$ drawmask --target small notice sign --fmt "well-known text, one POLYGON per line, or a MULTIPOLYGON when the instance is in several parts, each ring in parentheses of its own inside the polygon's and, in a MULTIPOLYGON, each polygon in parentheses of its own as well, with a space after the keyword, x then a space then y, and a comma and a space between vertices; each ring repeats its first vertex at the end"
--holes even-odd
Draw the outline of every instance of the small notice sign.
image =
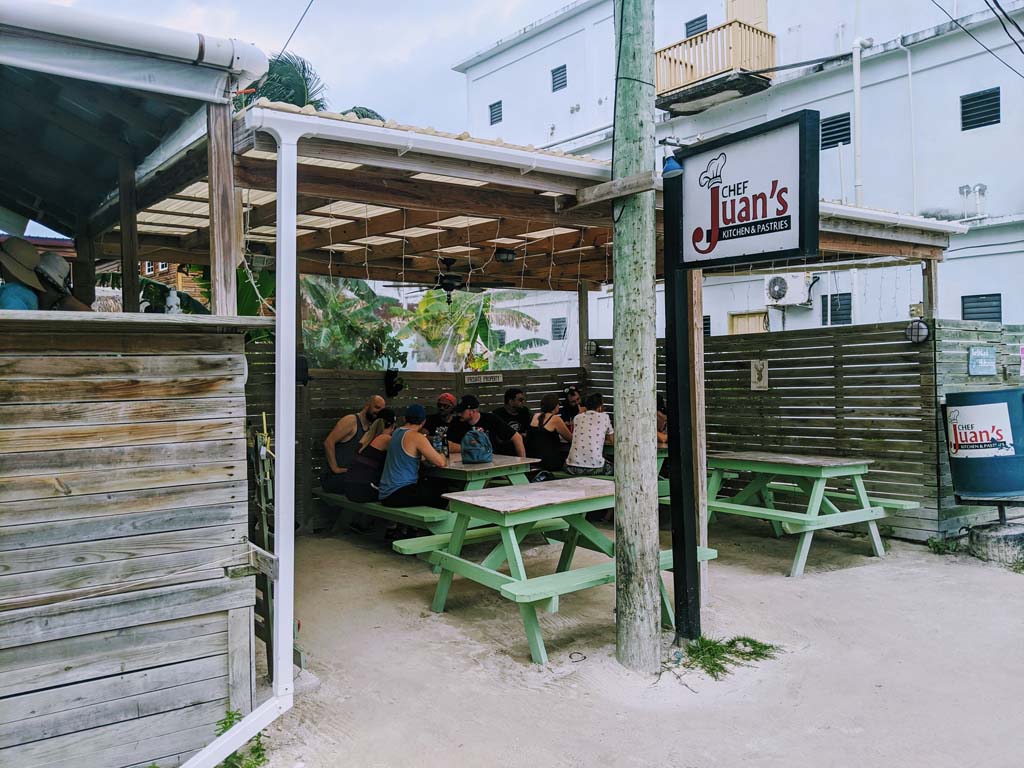
POLYGON ((490 374, 469 374, 465 376, 465 384, 471 384, 496 383, 503 383, 503 374, 497 373, 492 373, 490 374))
POLYGON ((970 376, 993 376, 997 375, 997 347, 990 345, 984 346, 969 346, 968 372, 970 376))
POLYGON ((1020 359, 1019 376, 1024 377, 1024 346, 1020 346, 1020 359))
POLYGON ((768 390, 768 360, 751 360, 751 390, 768 390))

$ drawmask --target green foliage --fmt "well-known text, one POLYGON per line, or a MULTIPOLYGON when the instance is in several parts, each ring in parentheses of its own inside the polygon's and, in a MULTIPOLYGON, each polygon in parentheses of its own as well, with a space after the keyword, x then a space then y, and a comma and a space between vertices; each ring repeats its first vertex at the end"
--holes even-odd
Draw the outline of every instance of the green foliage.
POLYGON ((957 553, 959 546, 959 542, 954 539, 944 539, 936 537, 927 539, 926 543, 932 553, 938 555, 943 555, 957 553))
POLYGON ((525 293, 513 291, 499 291, 479 293, 456 291, 452 293, 452 304, 448 305, 445 293, 439 290, 431 290, 426 293, 399 334, 402 338, 415 337, 436 355, 437 361, 455 370, 505 370, 513 368, 536 368, 541 355, 525 351, 543 345, 548 341, 538 338, 512 341, 497 347, 497 334, 492 332, 492 325, 535 331, 539 326, 538 320, 519 310, 498 305, 523 298, 525 293))
POLYGON ((1024 574, 1024 554, 1017 556, 1017 558, 1009 565, 1009 569, 1013 572, 1019 574, 1024 574))
POLYGON ((376 370, 405 365, 407 358, 399 338, 395 335, 393 324, 406 314, 396 299, 378 296, 364 280, 351 279, 334 280, 330 278, 306 276, 302 278, 301 286, 308 311, 302 327, 303 344, 311 367, 343 369, 376 370))
POLYGON ((353 106, 342 113, 345 114, 351 112, 356 114, 356 116, 362 119, 367 119, 385 121, 384 117, 374 110, 370 108, 362 106, 353 106))
MULTIPOLYGON (((260 768, 268 764, 269 760, 262 739, 262 733, 255 736, 244 748, 231 754, 220 764, 219 768, 260 768)), ((216 735, 220 736, 227 732, 243 719, 241 711, 228 709, 224 718, 217 723, 216 735)))
POLYGON ((684 649, 676 652, 674 656, 675 666, 701 670, 715 680, 719 680, 731 673, 733 666, 749 666, 751 662, 774 658, 780 652, 780 647, 745 636, 737 636, 727 640, 704 637, 688 642, 684 649))
POLYGON ((264 97, 272 101, 286 103, 301 107, 309 105, 319 112, 328 108, 325 96, 327 88, 309 61, 294 53, 286 52, 275 54, 270 60, 267 74, 259 81, 252 82, 248 87, 255 89, 252 93, 239 94, 235 101, 236 109, 240 109, 264 97))
MULTIPOLYGON (((146 303, 162 312, 166 307, 166 302, 172 287, 145 277, 140 277, 140 291, 141 301, 146 303)), ((179 303, 184 314, 210 314, 209 309, 199 301, 183 291, 178 291, 179 303)), ((122 285, 121 273, 103 273, 96 276, 96 287, 105 287, 120 290, 122 285)))

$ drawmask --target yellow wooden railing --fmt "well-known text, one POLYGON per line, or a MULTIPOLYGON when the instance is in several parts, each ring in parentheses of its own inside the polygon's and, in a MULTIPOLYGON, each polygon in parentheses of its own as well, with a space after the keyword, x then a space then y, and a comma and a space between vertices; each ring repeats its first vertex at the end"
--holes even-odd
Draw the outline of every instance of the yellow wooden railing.
MULTIPOLYGON (((656 91, 659 96, 679 89, 710 77, 735 70, 753 71, 775 66, 775 35, 741 21, 731 21, 659 50, 655 52, 656 80, 656 91)), ((771 73, 765 73, 765 77, 771 77, 771 73)))

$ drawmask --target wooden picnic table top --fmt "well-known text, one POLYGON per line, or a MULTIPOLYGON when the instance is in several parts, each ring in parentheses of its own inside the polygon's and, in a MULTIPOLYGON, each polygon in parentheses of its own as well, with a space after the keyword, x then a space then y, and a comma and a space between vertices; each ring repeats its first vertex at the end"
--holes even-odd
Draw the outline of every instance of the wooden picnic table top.
POLYGON ((717 462, 742 462, 809 467, 833 468, 855 466, 861 466, 873 463, 873 460, 864 458, 785 454, 759 451, 738 451, 734 452, 716 452, 708 454, 708 463, 713 466, 717 462))
POLYGON ((532 484, 527 486, 507 486, 468 491, 453 492, 444 494, 444 498, 487 509, 500 514, 509 514, 554 505, 580 501, 614 495, 616 487, 612 481, 586 477, 578 477, 532 484))
POLYGON ((436 471, 449 471, 467 475, 496 469, 512 469, 528 471, 531 465, 542 461, 536 458, 521 458, 513 456, 494 454, 491 462, 465 464, 459 455, 450 456, 448 466, 441 468, 432 468, 436 471))

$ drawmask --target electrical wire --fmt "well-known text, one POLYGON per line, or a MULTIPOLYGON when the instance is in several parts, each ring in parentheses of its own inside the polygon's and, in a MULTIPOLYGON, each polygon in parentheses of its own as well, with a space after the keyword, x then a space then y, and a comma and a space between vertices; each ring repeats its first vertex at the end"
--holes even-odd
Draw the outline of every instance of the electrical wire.
POLYGON ((295 34, 299 28, 310 8, 315 0, 309 0, 308 4, 293 28, 279 54, 283 54, 287 48, 295 34))
POLYGON ((1020 42, 1013 37, 1002 17, 989 0, 984 0, 986 5, 994 15, 997 20, 999 21, 1000 25, 1007 36, 1021 52, 1024 55, 1024 47, 1021 46, 1020 42))
POLYGON ((950 19, 950 21, 962 30, 983 48, 1006 67, 1024 80, 1024 75, 997 54, 966 28, 935 0, 930 0, 931 3, 950 19))
POLYGON ((1014 20, 1004 8, 998 0, 993 0, 996 7, 1002 12, 1006 19, 1008 21, 1015 27, 1022 36, 1024 36, 1024 30, 1016 20, 1014 20))

